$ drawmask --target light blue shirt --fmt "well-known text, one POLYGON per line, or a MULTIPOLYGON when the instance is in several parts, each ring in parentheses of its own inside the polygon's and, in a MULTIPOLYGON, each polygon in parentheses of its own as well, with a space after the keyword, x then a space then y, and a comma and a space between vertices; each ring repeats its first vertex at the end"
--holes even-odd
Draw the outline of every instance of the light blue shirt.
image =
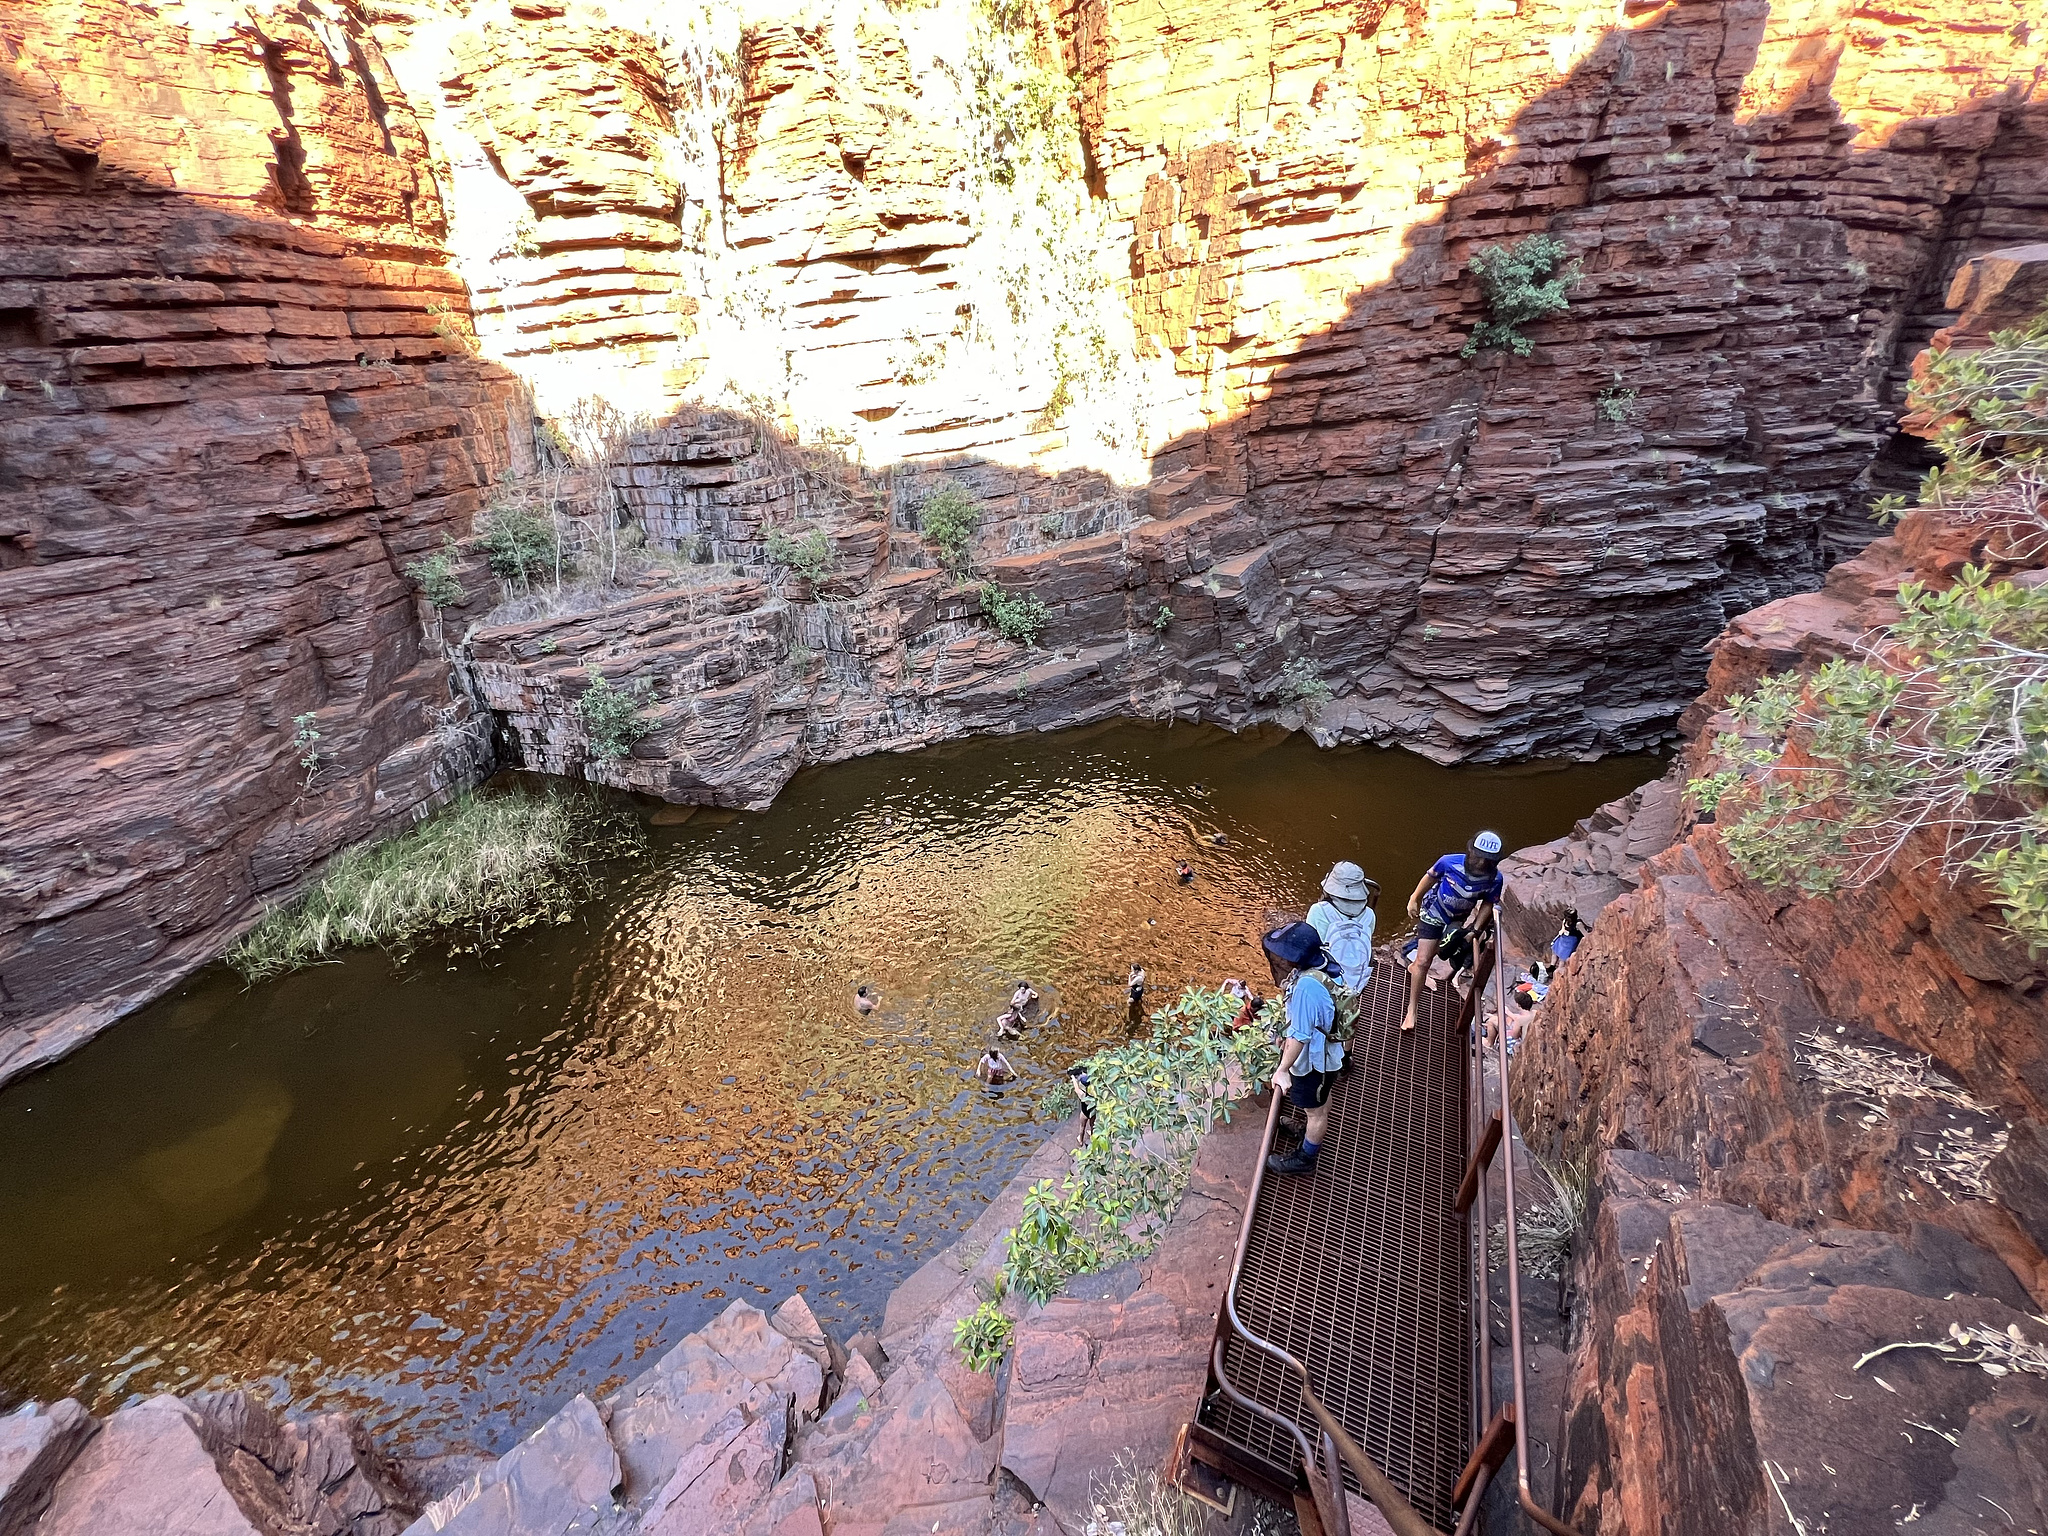
POLYGON ((1285 1037, 1303 1042, 1303 1049, 1296 1057, 1295 1068, 1322 1072, 1336 1071, 1343 1063, 1343 1047, 1330 1039, 1327 1032, 1335 1018, 1334 1000, 1317 972, 1301 972, 1289 992, 1286 1005, 1288 1025, 1285 1037))

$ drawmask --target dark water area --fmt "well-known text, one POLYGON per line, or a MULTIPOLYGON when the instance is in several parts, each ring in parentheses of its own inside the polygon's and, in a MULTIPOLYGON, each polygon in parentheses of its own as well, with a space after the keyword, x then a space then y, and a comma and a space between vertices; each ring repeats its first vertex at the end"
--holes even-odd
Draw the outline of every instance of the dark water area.
POLYGON ((53 1068, 0 1093, 0 1397, 77 1395, 102 1410, 137 1392, 252 1383, 294 1410, 347 1405, 409 1452, 505 1448, 576 1392, 606 1390, 741 1296, 766 1304, 798 1289, 841 1334, 877 1324, 889 1291, 968 1223, 1048 1130, 1034 1115, 1041 1093, 1068 1063, 1125 1035, 1124 971, 1133 959, 1148 967, 1153 998, 1260 969, 1255 937, 1267 907, 1304 907, 1331 861, 1351 857, 1383 884, 1383 935, 1428 861, 1489 824, 1514 847, 1563 834, 1577 817, 1662 771, 1655 758, 1449 770, 1395 750, 1319 751, 1302 736, 1124 724, 1053 735, 997 738, 806 772, 765 815, 710 812, 648 830, 648 847, 578 919, 479 957, 365 952, 253 989, 219 966, 53 1068), (991 1094, 971 1067, 1018 978, 1032 978, 1049 1008, 1009 1050, 1022 1081, 991 1094), (884 1005, 865 1019, 851 1005, 857 982, 878 987, 884 1005))

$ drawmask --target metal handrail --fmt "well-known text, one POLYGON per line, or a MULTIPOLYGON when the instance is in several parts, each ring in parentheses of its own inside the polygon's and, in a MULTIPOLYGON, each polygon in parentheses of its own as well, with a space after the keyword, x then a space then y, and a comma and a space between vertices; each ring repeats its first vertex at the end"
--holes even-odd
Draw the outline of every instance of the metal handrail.
MULTIPOLYGON (((1282 1094, 1276 1085, 1250 1191, 1224 1300, 1224 1315, 1234 1331, 1249 1344, 1275 1359, 1299 1378, 1302 1399, 1397 1536, 1440 1536, 1435 1526, 1424 1518, 1388 1479, 1371 1457, 1359 1446, 1313 1392, 1305 1366, 1284 1349, 1250 1330, 1237 1311, 1237 1288, 1245 1258, 1258 1198, 1265 1179, 1266 1163, 1277 1129, 1282 1094)), ((1234 1388, 1223 1368, 1221 1339, 1213 1346, 1212 1365, 1224 1393, 1243 1406, 1253 1406, 1234 1388)), ((1294 1422, 1261 1409, 1267 1417, 1278 1418, 1289 1426, 1304 1451, 1304 1468, 1313 1471, 1320 1459, 1308 1449, 1307 1437, 1294 1422)), ((1340 1501, 1343 1495, 1340 1480, 1333 1491, 1340 1501)))
MULTIPOLYGON (((1541 1507, 1533 1497, 1529 1481, 1524 1345, 1522 1332, 1518 1248, 1518 1216, 1515 1192, 1513 1139, 1515 1130, 1509 1092, 1508 1017, 1504 976, 1506 953, 1501 915, 1497 906, 1492 914, 1497 1024, 1495 1034, 1502 1122, 1501 1152, 1503 1161, 1507 1277, 1509 1292, 1509 1317, 1515 1415, 1514 1427, 1518 1502, 1525 1513, 1555 1536, 1580 1536, 1579 1532, 1541 1507)), ((1482 1489, 1474 1488, 1470 1501, 1476 1502, 1482 1489)))

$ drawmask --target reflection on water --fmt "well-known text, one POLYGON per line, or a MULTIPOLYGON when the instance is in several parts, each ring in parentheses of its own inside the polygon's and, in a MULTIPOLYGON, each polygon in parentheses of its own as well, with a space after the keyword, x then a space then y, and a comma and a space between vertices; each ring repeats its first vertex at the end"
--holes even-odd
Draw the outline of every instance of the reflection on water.
POLYGON ((846 1331, 876 1322, 889 1290, 965 1225, 1042 1135, 1031 1108, 1051 1075, 1123 1030, 1124 967, 1142 959, 1158 1001, 1183 984, 1258 969, 1253 940, 1267 906, 1304 905, 1332 859, 1352 857, 1383 883, 1388 923, 1429 860, 1488 823, 1513 846, 1561 834, 1576 817, 1658 771, 1646 757, 1564 768, 1441 769, 1401 752, 1320 753, 1300 737, 1117 725, 1055 736, 996 739, 807 773, 762 817, 707 812, 650 829, 651 857, 627 866, 580 924, 532 934, 483 959, 358 955, 249 991, 217 969, 0 1101, 0 1393, 78 1394, 102 1408, 135 1391, 256 1380, 296 1406, 347 1403, 421 1453, 458 1446, 501 1449, 574 1392, 608 1384, 739 1296, 774 1297, 802 1287, 821 1316, 846 1331), (1020 976, 1042 988, 1049 1014, 1008 1050, 1022 1081, 992 1094, 971 1077, 990 1023, 1020 976), (858 981, 879 987, 884 1006, 863 1018, 850 1002, 858 981), (1190 887, 1173 878, 1183 856, 1199 871, 1190 887))

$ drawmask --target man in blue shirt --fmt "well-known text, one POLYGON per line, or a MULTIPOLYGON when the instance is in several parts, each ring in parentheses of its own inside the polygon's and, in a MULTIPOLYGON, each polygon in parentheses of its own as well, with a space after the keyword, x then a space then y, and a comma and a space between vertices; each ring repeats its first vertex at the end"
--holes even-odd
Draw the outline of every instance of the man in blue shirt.
POLYGON ((1343 1065, 1343 1045, 1329 1036, 1335 1020, 1335 1005, 1324 970, 1330 961, 1318 931, 1308 923, 1290 923, 1267 934, 1262 941, 1274 981, 1283 988, 1286 1024, 1274 1086, 1306 1114, 1305 1136, 1299 1148, 1285 1157, 1275 1154, 1268 1158, 1268 1168, 1279 1174, 1313 1173, 1328 1126, 1328 1101, 1334 1073, 1343 1065))
POLYGON ((1405 1031, 1414 1029, 1422 986, 1441 944, 1457 929, 1474 936, 1482 933, 1502 895, 1504 882, 1497 868, 1503 845, 1499 834, 1482 830, 1472 838, 1465 853, 1441 856, 1420 881, 1408 903, 1409 916, 1417 918, 1417 944, 1410 970, 1407 1008, 1400 1028, 1405 1031))

